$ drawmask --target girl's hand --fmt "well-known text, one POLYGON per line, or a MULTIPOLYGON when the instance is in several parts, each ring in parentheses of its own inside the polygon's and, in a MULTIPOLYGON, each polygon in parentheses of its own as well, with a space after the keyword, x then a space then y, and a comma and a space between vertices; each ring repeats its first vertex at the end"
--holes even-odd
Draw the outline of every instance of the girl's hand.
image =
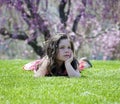
POLYGON ((71 57, 64 62, 66 63, 71 63, 73 60, 73 53, 71 53, 71 57))

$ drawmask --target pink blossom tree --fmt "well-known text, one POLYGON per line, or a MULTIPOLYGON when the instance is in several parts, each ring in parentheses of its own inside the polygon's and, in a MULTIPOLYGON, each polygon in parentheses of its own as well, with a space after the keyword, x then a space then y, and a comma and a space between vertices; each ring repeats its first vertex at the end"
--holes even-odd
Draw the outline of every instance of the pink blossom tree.
MULTIPOLYGON (((46 0, 0 0, 0 36, 1 34, 0 44, 2 44, 3 40, 2 38, 7 39, 23 40, 24 41, 33 48, 34 52, 38 55, 42 57, 44 54, 44 50, 43 46, 39 44, 38 38, 43 36, 44 40, 39 41, 42 42, 48 40, 51 35, 55 35, 58 32, 66 33, 69 34, 74 41, 76 51, 79 53, 79 50, 84 52, 88 51, 90 56, 95 59, 100 59, 97 57, 101 57, 101 59, 115 59, 120 58, 120 47, 119 49, 120 43, 120 15, 119 17, 120 11, 119 7, 120 5, 120 1, 118 0, 100 0, 102 1, 96 0, 62 0, 50 0, 52 1, 46 0), (88 46, 83 51, 84 46, 88 46)), ((87 54, 83 54, 83 56, 85 55, 87 54)))

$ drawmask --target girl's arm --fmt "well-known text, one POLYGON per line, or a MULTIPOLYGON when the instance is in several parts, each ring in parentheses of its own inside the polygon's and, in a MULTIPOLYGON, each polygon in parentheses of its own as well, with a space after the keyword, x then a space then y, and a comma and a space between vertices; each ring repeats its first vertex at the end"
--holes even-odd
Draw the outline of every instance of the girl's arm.
POLYGON ((34 77, 42 77, 46 75, 47 71, 48 60, 49 59, 45 58, 42 63, 39 67, 39 69, 34 73, 34 77))
POLYGON ((80 73, 77 65, 77 69, 76 70, 72 67, 71 63, 73 59, 73 55, 72 53, 71 58, 69 58, 69 59, 65 61, 65 66, 69 77, 80 77, 80 73))

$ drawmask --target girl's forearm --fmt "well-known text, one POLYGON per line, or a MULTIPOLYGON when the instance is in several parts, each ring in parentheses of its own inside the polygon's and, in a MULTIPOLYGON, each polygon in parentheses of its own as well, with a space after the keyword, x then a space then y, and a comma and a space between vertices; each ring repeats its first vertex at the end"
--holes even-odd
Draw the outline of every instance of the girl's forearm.
POLYGON ((65 63, 65 66, 69 77, 80 77, 80 72, 79 71, 74 69, 70 63, 65 63))
POLYGON ((38 70, 35 72, 34 77, 42 77, 46 75, 47 71, 47 64, 48 64, 46 60, 45 59, 41 65, 40 65, 38 70))
POLYGON ((34 77, 41 77, 45 76, 46 72, 46 69, 41 67, 34 73, 34 77))

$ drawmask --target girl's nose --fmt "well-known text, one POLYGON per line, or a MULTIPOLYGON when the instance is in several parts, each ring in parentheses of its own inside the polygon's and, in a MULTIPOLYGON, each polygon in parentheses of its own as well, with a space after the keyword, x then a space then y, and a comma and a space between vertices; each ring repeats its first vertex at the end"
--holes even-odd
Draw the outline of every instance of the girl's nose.
POLYGON ((65 50, 65 53, 70 53, 70 51, 67 47, 65 50))

